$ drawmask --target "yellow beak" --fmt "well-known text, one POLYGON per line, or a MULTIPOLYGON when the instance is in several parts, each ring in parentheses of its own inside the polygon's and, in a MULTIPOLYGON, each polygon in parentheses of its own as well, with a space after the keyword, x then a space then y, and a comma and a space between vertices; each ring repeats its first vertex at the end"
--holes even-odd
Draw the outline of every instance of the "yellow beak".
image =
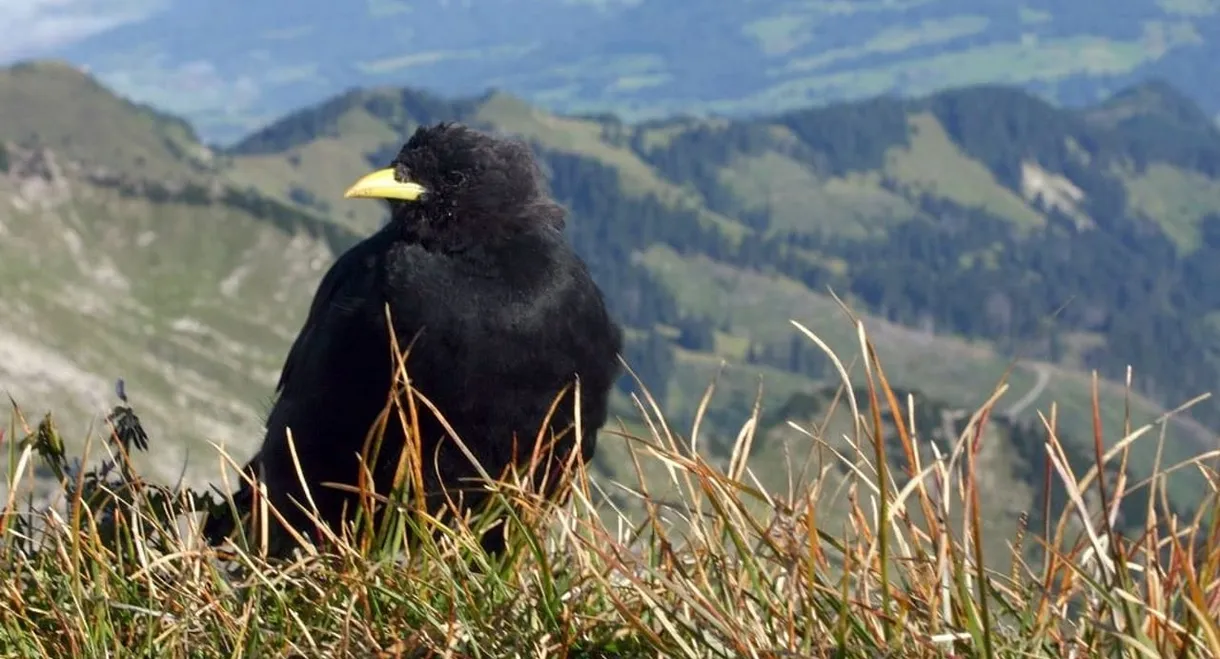
POLYGON ((367 174, 354 183, 344 194, 344 198, 376 198, 415 201, 426 191, 422 185, 409 181, 397 181, 394 168, 385 168, 367 174))

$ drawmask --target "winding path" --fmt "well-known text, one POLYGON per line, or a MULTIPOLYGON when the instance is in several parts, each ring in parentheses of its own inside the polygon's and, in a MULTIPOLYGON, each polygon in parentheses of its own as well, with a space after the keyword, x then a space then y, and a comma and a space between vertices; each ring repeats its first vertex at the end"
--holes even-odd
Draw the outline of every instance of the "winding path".
POLYGON ((1006 413, 1007 417, 1018 417, 1043 393, 1049 383, 1051 374, 1049 367, 1043 364, 1032 364, 1027 366, 1035 371, 1037 378, 1035 385, 1023 396, 1009 407, 1006 413))

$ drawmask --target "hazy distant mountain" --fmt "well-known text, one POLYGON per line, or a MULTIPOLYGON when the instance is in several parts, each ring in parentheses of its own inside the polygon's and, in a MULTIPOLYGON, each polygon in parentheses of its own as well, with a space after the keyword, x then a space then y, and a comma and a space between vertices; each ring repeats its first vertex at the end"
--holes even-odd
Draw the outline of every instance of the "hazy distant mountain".
MULTIPOLYGON (((208 140, 231 140, 293 108, 354 87, 407 84, 447 94, 474 94, 496 86, 556 111, 611 111, 628 118, 688 112, 765 113, 831 100, 892 92, 919 93, 986 81, 1028 85, 1065 102, 1089 102, 1152 74, 1189 91, 1212 115, 1220 110, 1220 85, 1215 85, 1214 62, 1220 61, 1220 3, 1215 0, 1078 0, 1074 2, 986 0, 490 0, 259 1, 107 0, 82 5, 110 8, 35 26, 43 31, 72 30, 93 35, 67 44, 31 36, 17 53, 0 48, 0 56, 57 55, 88 66, 117 91, 188 117, 208 140)), ((76 2, 33 4, 65 14, 76 2)), ((13 31, 25 24, 8 16, 13 31)))

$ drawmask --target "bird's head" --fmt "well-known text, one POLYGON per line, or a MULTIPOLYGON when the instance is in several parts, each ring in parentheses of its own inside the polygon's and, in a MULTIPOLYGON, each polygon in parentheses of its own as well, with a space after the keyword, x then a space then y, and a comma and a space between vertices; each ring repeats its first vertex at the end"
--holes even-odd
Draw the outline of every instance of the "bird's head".
POLYGON ((543 225, 561 229, 564 224, 564 211, 547 193, 542 175, 528 146, 521 141, 493 136, 453 122, 417 128, 388 167, 371 172, 354 183, 345 193, 346 198, 378 198, 387 200, 391 207, 391 221, 421 239, 461 244, 474 237, 482 241, 543 225))

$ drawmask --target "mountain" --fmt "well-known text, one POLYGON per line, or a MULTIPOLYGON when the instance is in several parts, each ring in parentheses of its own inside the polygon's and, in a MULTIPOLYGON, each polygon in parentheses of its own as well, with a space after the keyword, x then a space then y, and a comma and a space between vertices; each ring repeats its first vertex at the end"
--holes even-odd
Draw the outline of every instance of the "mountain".
POLYGON ((5 301, 0 327, 0 388, 11 394, 32 423, 51 410, 69 438, 80 441, 90 423, 98 429, 99 412, 114 404, 113 381, 124 377, 134 406, 157 441, 155 460, 146 460, 150 475, 176 479, 189 452, 192 481, 219 473, 208 440, 237 446, 244 454, 255 439, 287 344, 292 339, 324 265, 356 235, 228 184, 209 163, 211 155, 185 123, 122 101, 78 71, 50 62, 0 71, 0 298, 5 301))
MULTIPOLYGON (((1106 443, 1121 438, 1126 360, 1135 363, 1134 424, 1144 423, 1214 383, 1217 300, 1206 284, 1216 264, 1215 209, 1220 196, 1220 136, 1201 110, 1166 83, 1133 87, 1084 110, 1063 109, 1015 88, 980 85, 908 100, 883 97, 748 120, 669 119, 631 125, 611 116, 558 116, 501 91, 456 100, 401 87, 354 90, 296 111, 222 150, 207 149, 184 123, 117 98, 69 66, 37 62, 0 74, 0 118, 20 106, 21 120, 0 120, 5 157, 0 184, 0 297, 9 303, 0 321, 0 383, 33 415, 49 408, 80 432, 110 394, 112 379, 122 376, 157 443, 156 469, 176 475, 187 447, 194 457, 190 478, 215 478, 217 466, 205 440, 224 443, 239 461, 253 450, 274 377, 322 271, 337 252, 384 221, 384 205, 341 200, 350 180, 388 158, 419 122, 458 120, 528 138, 543 161, 555 194, 572 210, 568 232, 628 329, 627 360, 660 402, 676 432, 685 433, 709 382, 718 379, 701 444, 721 458, 751 408, 761 381, 768 414, 838 381, 828 361, 787 322, 804 322, 846 358, 859 353, 856 331, 827 291, 828 286, 861 313, 893 385, 920 392, 918 403, 950 410, 983 404, 1015 355, 1021 357, 998 409, 1002 420, 1039 426, 1035 412, 1056 401, 1063 442, 1091 452, 1088 369, 1100 368, 1106 443)), ((1173 463, 1216 445, 1213 435, 1188 418, 1173 424, 1163 459, 1173 463)), ((1175 504, 1193 506, 1199 490, 1190 473, 1171 484, 1175 504)), ((621 469, 623 447, 607 440, 597 467, 610 475, 621 469)), ((1154 446, 1140 442, 1131 456, 1132 473, 1147 474, 1154 446)), ((615 399, 616 414, 634 420, 627 377, 615 399)), ((779 463, 782 441, 759 444, 760 463, 779 463)), ((858 385, 863 379, 858 360, 848 365, 858 385)), ((1025 443, 1000 456, 1030 454, 1025 443)), ((1198 417, 1214 423, 1214 404, 1198 417)))
POLYGON ((772 0, 765 2, 658 0, 484 0, 479 2, 376 0, 354 3, 270 1, 256 5, 229 0, 201 3, 129 0, 114 3, 116 16, 88 16, 107 25, 84 40, 20 52, 65 58, 92 69, 106 84, 131 97, 188 117, 210 141, 228 142, 292 109, 355 87, 408 84, 447 95, 470 95, 495 86, 560 112, 614 112, 626 118, 655 118, 680 113, 760 114, 888 93, 910 95, 980 83, 1021 84, 1067 103, 1092 103, 1115 90, 1156 75, 1194 93, 1210 114, 1220 113, 1220 92, 1213 82, 1213 64, 1220 55, 1220 5, 1213 0, 1027 0, 1021 3, 954 0, 772 0))

